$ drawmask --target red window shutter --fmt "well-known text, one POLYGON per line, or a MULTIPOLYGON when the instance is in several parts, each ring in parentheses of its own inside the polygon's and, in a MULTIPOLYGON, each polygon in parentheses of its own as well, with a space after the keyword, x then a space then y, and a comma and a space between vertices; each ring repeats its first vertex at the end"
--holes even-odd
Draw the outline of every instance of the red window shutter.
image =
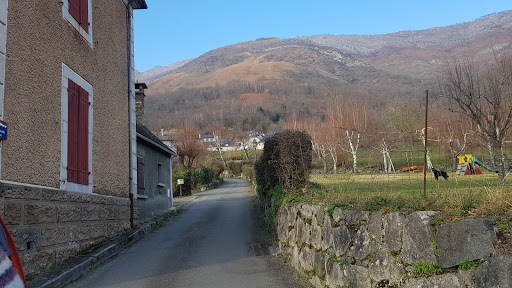
POLYGON ((78 184, 89 185, 89 146, 89 134, 88 130, 89 126, 89 106, 90 104, 88 100, 89 96, 88 92, 68 78, 68 150, 67 173, 67 181, 78 184))
POLYGON ((68 9, 71 16, 80 23, 81 17, 80 9, 81 1, 83 0, 68 0, 68 9))
POLYGON ((137 191, 138 195, 144 195, 145 191, 144 176, 144 160, 142 157, 138 156, 137 157, 137 191))
POLYGON ((89 124, 89 95, 87 91, 80 87, 79 115, 78 136, 78 149, 79 153, 78 158, 78 172, 79 176, 78 179, 78 183, 80 184, 89 185, 89 160, 88 162, 89 155, 89 151, 88 147, 89 141, 89 130, 88 132, 89 124))
POLYGON ((89 25, 88 18, 89 20, 88 13, 88 0, 79 0, 80 2, 80 7, 81 21, 79 21, 80 24, 83 29, 88 33, 89 33, 89 25))
POLYGON ((67 179, 69 182, 78 183, 78 125, 79 121, 78 116, 80 87, 75 83, 72 80, 68 79, 68 144, 67 175, 67 179))

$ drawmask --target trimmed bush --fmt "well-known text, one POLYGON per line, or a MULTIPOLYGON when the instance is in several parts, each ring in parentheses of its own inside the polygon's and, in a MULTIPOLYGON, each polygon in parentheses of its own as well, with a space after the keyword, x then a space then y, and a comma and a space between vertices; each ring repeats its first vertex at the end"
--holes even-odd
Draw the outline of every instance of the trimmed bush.
POLYGON ((309 172, 311 170, 312 154, 312 145, 311 138, 305 131, 295 130, 286 130, 286 131, 268 138, 265 143, 263 155, 258 160, 255 164, 255 171, 259 197, 263 201, 268 200, 268 192, 274 187, 281 185, 286 193, 300 189, 306 185, 309 172))

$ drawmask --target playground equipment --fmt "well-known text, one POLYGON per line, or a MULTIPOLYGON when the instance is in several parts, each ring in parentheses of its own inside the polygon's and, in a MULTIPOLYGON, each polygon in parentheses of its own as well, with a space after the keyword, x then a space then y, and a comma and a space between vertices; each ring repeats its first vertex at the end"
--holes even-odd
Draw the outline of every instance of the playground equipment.
MULTIPOLYGON (((475 161, 474 161, 476 157, 470 154, 467 154, 463 156, 457 156, 459 162, 458 163, 457 168, 456 175, 467 175, 482 174, 481 170, 478 168, 474 166, 475 161)), ((478 163, 477 164, 481 165, 477 158, 478 163)))
MULTIPOLYGON (((457 156, 459 161, 456 173, 458 175, 463 175, 482 174, 482 173, 479 168, 475 167, 474 163, 475 164, 477 164, 481 167, 483 167, 488 170, 492 172, 498 173, 500 169, 496 169, 489 166, 481 161, 475 156, 470 154, 466 154, 465 156, 457 156)), ((505 169, 505 174, 507 174, 509 169, 505 169)))

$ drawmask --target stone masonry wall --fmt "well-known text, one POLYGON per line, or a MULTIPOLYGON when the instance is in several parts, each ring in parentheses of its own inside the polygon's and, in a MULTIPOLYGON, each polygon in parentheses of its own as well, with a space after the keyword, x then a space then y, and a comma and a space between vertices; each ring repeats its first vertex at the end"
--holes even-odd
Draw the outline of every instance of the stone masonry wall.
POLYGON ((316 287, 436 287, 440 288, 471 287, 512 287, 512 255, 493 255, 497 239, 494 229, 494 221, 489 219, 467 219, 452 223, 437 225, 431 223, 437 212, 417 212, 407 215, 403 213, 382 214, 381 212, 347 211, 339 208, 329 211, 326 207, 303 204, 280 207, 276 221, 281 255, 297 270, 310 276, 310 283, 316 287), (443 270, 436 275, 425 275, 417 273, 415 267, 417 263, 438 264, 443 270), (458 263, 465 259, 482 262, 475 268, 465 271, 457 269, 458 263))
POLYGON ((19 253, 25 273, 36 273, 54 266, 87 249, 108 237, 130 228, 130 200, 126 198, 89 194, 69 193, 50 188, 36 187, 13 184, 0 183, 0 214, 13 238, 19 253))

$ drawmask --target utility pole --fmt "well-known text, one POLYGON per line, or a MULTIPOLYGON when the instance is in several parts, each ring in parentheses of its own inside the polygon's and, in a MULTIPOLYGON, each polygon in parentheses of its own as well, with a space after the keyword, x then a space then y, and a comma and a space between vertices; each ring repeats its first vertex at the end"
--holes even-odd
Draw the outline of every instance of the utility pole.
POLYGON ((426 180, 427 160, 427 145, 428 121, 428 90, 426 90, 426 98, 425 117, 425 128, 424 132, 425 136, 425 142, 424 149, 425 147, 424 154, 424 165, 423 169, 424 179, 424 192, 423 190, 424 201, 423 205, 426 205, 426 180))

